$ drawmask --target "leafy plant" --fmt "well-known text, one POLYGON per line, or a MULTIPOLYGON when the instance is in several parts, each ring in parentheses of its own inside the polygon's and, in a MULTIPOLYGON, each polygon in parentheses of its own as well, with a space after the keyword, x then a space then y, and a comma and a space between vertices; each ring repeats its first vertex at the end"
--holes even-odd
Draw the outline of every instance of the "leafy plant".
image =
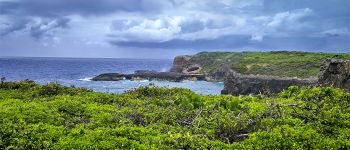
POLYGON ((293 86, 273 97, 267 97, 263 95, 253 96, 201 96, 187 89, 148 86, 129 91, 124 94, 106 94, 83 89, 62 86, 56 83, 41 86, 31 81, 24 81, 20 82, 4 82, 0 88, 0 149, 350 149, 350 93, 342 90, 328 87, 322 88, 317 87, 311 88, 293 86))

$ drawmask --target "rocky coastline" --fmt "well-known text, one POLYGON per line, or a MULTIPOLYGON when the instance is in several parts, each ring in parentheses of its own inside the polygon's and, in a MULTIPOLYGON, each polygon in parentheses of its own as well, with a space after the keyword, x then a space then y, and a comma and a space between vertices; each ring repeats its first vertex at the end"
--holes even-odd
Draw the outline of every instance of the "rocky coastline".
POLYGON ((102 74, 97 76, 92 79, 94 81, 108 81, 131 80, 155 80, 176 82, 180 82, 184 80, 219 82, 224 82, 224 89, 220 92, 223 94, 237 95, 258 94, 270 94, 277 93, 291 86, 331 86, 344 89, 350 91, 350 60, 330 59, 326 59, 322 64, 318 77, 301 78, 293 77, 285 77, 266 75, 247 75, 239 73, 232 69, 226 64, 221 65, 211 70, 203 70, 208 66, 209 66, 216 61, 209 58, 203 58, 187 55, 175 57, 173 64, 169 72, 162 72, 143 70, 139 70, 132 74, 108 73, 102 74))

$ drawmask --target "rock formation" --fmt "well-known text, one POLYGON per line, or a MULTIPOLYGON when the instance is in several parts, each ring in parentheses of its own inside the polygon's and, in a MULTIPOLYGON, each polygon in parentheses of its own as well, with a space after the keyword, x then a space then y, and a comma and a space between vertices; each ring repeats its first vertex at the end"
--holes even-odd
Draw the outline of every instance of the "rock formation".
POLYGON ((117 81, 126 79, 127 80, 159 80, 166 81, 179 82, 185 80, 196 80, 194 81, 201 80, 205 80, 205 75, 201 74, 188 74, 172 72, 160 72, 145 70, 139 70, 132 74, 126 74, 112 73, 108 73, 102 74, 97 76, 92 79, 94 81, 117 81))
POLYGON ((101 74, 93 78, 92 81, 117 81, 125 79, 125 75, 124 74, 114 73, 104 73, 106 74, 101 74))
POLYGON ((224 89, 220 92, 223 94, 239 95, 258 94, 267 94, 278 93, 283 90, 288 88, 290 86, 309 86, 316 85, 317 80, 315 79, 306 79, 290 78, 286 78, 274 76, 251 75, 244 75, 231 71, 231 72, 227 74, 224 83, 224 89))
POLYGON ((164 80, 168 81, 179 82, 185 80, 192 80, 196 81, 198 80, 213 81, 211 82, 220 81, 224 81, 225 74, 229 70, 228 66, 217 67, 209 72, 202 71, 203 66, 208 66, 218 61, 213 58, 208 58, 195 55, 192 56, 188 55, 184 55, 182 56, 178 56, 174 58, 173 64, 169 72, 160 72, 144 70, 135 71, 134 75, 132 74, 107 73, 99 75, 92 79, 94 81, 117 81, 125 79, 130 80, 164 80))
POLYGON ((182 55, 184 56, 178 56, 174 58, 173 64, 170 70, 170 72, 186 74, 188 75, 195 74, 204 74, 205 76, 205 80, 208 81, 214 82, 219 81, 223 81, 226 73, 229 69, 230 68, 224 65, 220 67, 215 68, 212 70, 206 72, 202 70, 204 66, 209 66, 217 61, 213 58, 199 57, 201 56, 195 55, 191 56, 187 55, 182 55))
POLYGON ((350 91, 350 61, 346 60, 330 59, 328 59, 324 61, 322 67, 321 65, 320 73, 318 79, 318 84, 321 86, 331 86, 340 88, 350 91))
POLYGON ((206 74, 205 78, 207 79, 205 80, 211 82, 224 81, 224 76, 225 78, 226 74, 230 72, 231 70, 228 65, 224 65, 222 66, 219 68, 218 68, 215 70, 206 74))
POLYGON ((132 79, 130 80, 162 80, 175 82, 179 82, 185 80, 204 80, 204 75, 198 74, 187 74, 172 72, 159 72, 153 71, 141 70, 139 71, 134 71, 136 72, 132 75, 132 79))
POLYGON ((170 72, 183 73, 185 72, 189 62, 190 62, 190 60, 192 57, 188 55, 184 55, 182 56, 178 56, 174 58, 173 64, 170 70, 170 72))
POLYGON ((260 94, 258 93, 266 94, 277 93, 291 86, 330 86, 340 88, 345 90, 350 91, 350 61, 344 60, 331 59, 327 59, 322 64, 318 78, 301 79, 295 78, 285 78, 273 76, 248 75, 244 75, 231 71, 227 73, 225 78, 224 85, 224 89, 222 90, 222 94, 242 95, 253 94, 260 94))

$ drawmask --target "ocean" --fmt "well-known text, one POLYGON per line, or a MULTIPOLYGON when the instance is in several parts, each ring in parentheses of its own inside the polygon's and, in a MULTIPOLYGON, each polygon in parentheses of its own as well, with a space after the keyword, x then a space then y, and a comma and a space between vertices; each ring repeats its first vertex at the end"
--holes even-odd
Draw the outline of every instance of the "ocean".
POLYGON ((90 79, 93 77, 103 73, 110 73, 114 72, 121 73, 132 73, 136 70, 168 71, 172 64, 172 60, 162 59, 128 59, 106 58, 40 58, 18 57, 2 57, 0 60, 0 77, 6 77, 6 81, 19 81, 29 79, 41 84, 46 84, 50 82, 56 82, 60 84, 68 86, 85 87, 96 91, 110 93, 123 93, 128 90, 136 88, 140 86, 145 86, 152 83, 158 86, 187 88, 199 94, 206 95, 218 95, 224 86, 222 82, 190 81, 177 82, 157 81, 150 81, 146 80, 142 81, 131 81, 127 80, 117 81, 91 81, 90 79))

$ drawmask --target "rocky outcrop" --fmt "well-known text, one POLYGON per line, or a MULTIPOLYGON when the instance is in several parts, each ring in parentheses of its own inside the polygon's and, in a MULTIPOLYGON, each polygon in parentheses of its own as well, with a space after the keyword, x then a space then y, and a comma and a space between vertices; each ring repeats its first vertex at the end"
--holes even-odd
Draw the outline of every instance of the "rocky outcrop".
POLYGON ((127 77, 126 76, 125 74, 113 73, 104 73, 106 74, 102 74, 97 76, 92 79, 92 81, 116 81, 123 80, 127 77))
POLYGON ((102 74, 97 76, 92 79, 94 81, 117 81, 126 79, 127 80, 157 80, 166 81, 179 82, 185 80, 196 80, 194 81, 201 80, 205 80, 205 75, 201 74, 188 74, 172 72, 160 72, 145 70, 139 70, 132 74, 126 74, 112 73, 108 73, 102 74))
POLYGON ((332 59, 328 59, 324 61, 321 67, 320 72, 318 79, 318 84, 321 86, 331 86, 340 88, 350 91, 350 61, 346 60, 332 59))
POLYGON ((266 94, 268 95, 274 93, 278 93, 283 90, 288 88, 290 86, 309 86, 316 85, 317 80, 315 79, 306 79, 290 78, 286 78, 274 76, 249 75, 244 75, 231 71, 231 72, 227 74, 224 83, 224 89, 220 92, 223 94, 239 95, 258 94, 266 94))
POLYGON ((185 80, 202 80, 206 79, 204 78, 205 76, 201 74, 188 74, 172 72, 160 72, 152 71, 142 70, 140 71, 135 71, 135 74, 132 75, 132 79, 130 80, 162 80, 175 82, 179 82, 185 80))
POLYGON ((214 82, 219 81, 224 81, 224 78, 231 70, 228 65, 223 65, 222 67, 218 68, 215 70, 206 74, 206 81, 214 82))
POLYGON ((173 64, 170 70, 170 72, 180 73, 184 73, 186 71, 188 64, 189 63, 191 58, 193 57, 188 55, 184 55, 182 56, 178 56, 174 58, 173 64))
POLYGON ((217 81, 223 81, 226 73, 230 68, 227 66, 218 67, 214 69, 207 72, 202 71, 203 66, 208 66, 216 62, 216 60, 212 58, 207 58, 196 55, 191 56, 189 55, 184 55, 182 56, 178 56, 174 58, 173 64, 169 72, 160 72, 145 70, 139 70, 132 74, 107 73, 99 75, 92 79, 94 81, 117 81, 125 79, 130 80, 163 80, 168 81, 179 82, 185 80, 195 80, 193 81, 201 80, 214 82, 217 81))
POLYGON ((214 82, 217 81, 223 81, 226 73, 229 69, 223 65, 221 67, 213 68, 213 70, 203 71, 203 68, 209 66, 217 61, 213 58, 207 58, 196 55, 191 56, 187 55, 183 55, 185 56, 178 56, 174 58, 173 64, 170 70, 170 72, 186 74, 188 75, 195 74, 204 74, 205 76, 205 80, 214 82))

